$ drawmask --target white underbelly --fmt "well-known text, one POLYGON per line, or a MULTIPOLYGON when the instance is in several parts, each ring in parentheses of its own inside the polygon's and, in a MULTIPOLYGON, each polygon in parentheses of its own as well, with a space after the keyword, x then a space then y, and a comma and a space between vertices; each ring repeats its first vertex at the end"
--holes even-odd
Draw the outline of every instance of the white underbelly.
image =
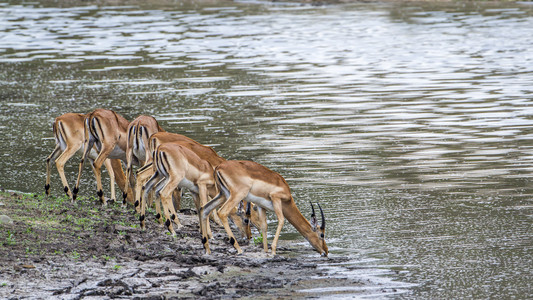
POLYGON ((183 188, 187 189, 192 192, 196 194, 200 193, 199 192, 199 190, 197 186, 191 181, 186 178, 184 178, 178 185, 179 188, 183 188))
POLYGON ((274 209, 271 201, 268 199, 261 197, 256 196, 250 193, 248 193, 248 194, 244 199, 245 201, 254 203, 255 204, 261 207, 271 211, 274 211, 274 209))
MULTIPOLYGON (((98 153, 94 148, 89 152, 88 156, 93 160, 97 159, 98 153)), ((85 148, 83 144, 82 145, 78 151, 76 152, 79 153, 81 157, 84 153, 84 150, 85 148)))
POLYGON ((125 160, 126 156, 125 152, 117 145, 115 147, 108 156, 108 158, 113 159, 118 159, 125 160))

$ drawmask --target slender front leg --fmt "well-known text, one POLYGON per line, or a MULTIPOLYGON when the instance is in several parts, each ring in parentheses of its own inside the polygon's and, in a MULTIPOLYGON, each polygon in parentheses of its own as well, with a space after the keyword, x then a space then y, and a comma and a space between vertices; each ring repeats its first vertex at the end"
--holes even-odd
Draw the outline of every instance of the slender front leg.
POLYGON ((56 145, 55 149, 51 153, 46 160, 46 171, 47 173, 46 177, 45 190, 46 196, 49 196, 50 192, 50 183, 51 171, 50 166, 51 162, 56 160, 61 150, 59 145, 56 145))
POLYGON ((110 160, 108 159, 106 159, 104 163, 109 175, 110 179, 111 198, 110 198, 113 203, 116 199, 115 182, 115 176, 114 172, 113 167, 110 160))
POLYGON ((173 205, 176 211, 179 211, 181 207, 181 196, 182 190, 179 188, 178 188, 173 191, 172 199, 173 205))
MULTIPOLYGON (((126 151, 126 169, 125 176, 128 180, 129 179, 131 174, 132 174, 132 170, 133 148, 133 140, 134 134, 136 127, 132 126, 128 132, 128 137, 126 151)), ((130 184, 126 184, 123 193, 123 206, 127 205, 126 204, 126 200, 130 188, 130 184)))
MULTIPOLYGON (((207 204, 207 187, 204 183, 200 183, 198 184, 199 192, 198 197, 199 203, 196 203, 198 213, 199 211, 200 213, 201 208, 207 204)), ((207 226, 203 229, 205 229, 208 237, 212 239, 212 234, 209 221, 205 224, 207 226)), ((202 221, 200 214, 198 214, 200 225, 202 221)), ((200 233, 202 233, 202 226, 200 226, 200 233)))
POLYGON ((229 225, 228 220, 228 216, 232 209, 237 206, 240 201, 245 198, 249 190, 245 190, 235 191, 230 191, 230 196, 226 202, 222 206, 218 211, 218 215, 229 238, 230 238, 230 242, 236 249, 238 254, 242 254, 242 250, 239 245, 229 225))
POLYGON ((56 166, 62 182, 63 184, 64 190, 67 196, 68 196, 71 200, 73 196, 71 191, 70 190, 64 171, 64 166, 69 159, 74 155, 79 148, 74 147, 67 145, 67 146, 64 152, 55 160, 56 166))
POLYGON ((139 214, 141 211, 141 204, 144 200, 142 197, 143 192, 142 190, 143 186, 154 174, 154 170, 151 165, 145 168, 141 168, 137 173, 137 180, 135 183, 135 191, 134 193, 136 197, 135 202, 135 209, 139 214))
POLYGON ((278 219, 278 224, 277 228, 272 244, 272 255, 275 255, 276 253, 277 244, 280 233, 284 224, 284 215, 283 215, 281 199, 277 197, 271 195, 271 199, 274 209, 274 211, 278 219))
POLYGON ((140 194, 139 202, 140 210, 140 216, 139 220, 140 220, 141 229, 145 230, 145 214, 146 206, 145 199, 147 195, 156 183, 157 182, 159 182, 162 177, 156 170, 150 178, 142 187, 140 194))
MULTIPOLYGON (((155 200, 155 201, 157 216, 156 214, 156 219, 157 219, 160 225, 162 225, 164 224, 163 217, 161 209, 161 201, 158 199, 155 200)), ((152 192, 149 196, 153 198, 155 197, 152 192)))
POLYGON ((88 124, 87 123, 85 124, 86 138, 86 139, 84 143, 84 153, 80 162, 78 175, 75 187, 74 188, 72 197, 72 201, 75 201, 79 188, 81 177, 82 172, 85 160, 88 158, 88 155, 94 145, 94 140, 89 137, 87 137, 88 136, 87 129, 88 124))
POLYGON ((168 230, 174 238, 176 236, 176 232, 174 231, 173 226, 171 220, 175 222, 178 230, 183 227, 179 221, 173 207, 171 209, 172 203, 172 192, 177 186, 181 180, 169 180, 160 190, 156 188, 156 199, 158 195, 158 193, 163 207, 163 211, 166 219, 165 224, 168 230))
MULTIPOLYGON (((115 178, 115 180, 119 188, 122 192, 125 190, 126 184, 126 179, 122 166, 122 161, 119 159, 107 159, 109 160, 112 167, 115 178)), ((125 201, 128 203, 133 204, 134 197, 134 193, 127 193, 126 198, 122 200, 125 201)))
POLYGON ((101 168, 104 162, 113 149, 115 145, 111 146, 103 146, 101 151, 95 160, 93 164, 94 169, 93 170, 96 178, 97 184, 97 194, 102 205, 105 206, 107 205, 105 197, 103 195, 102 181, 101 174, 101 168))
POLYGON ((256 206, 257 210, 257 220, 256 220, 252 217, 253 222, 254 220, 254 224, 258 225, 259 228, 262 235, 264 251, 268 253, 268 248, 267 231, 267 227, 266 210, 258 206, 256 206))
POLYGON ((216 197, 201 208, 198 213, 201 221, 200 225, 202 234, 202 242, 207 255, 211 253, 208 241, 208 237, 207 233, 205 229, 207 227, 208 217, 211 212, 218 207, 224 203, 226 199, 223 193, 219 193, 216 197))

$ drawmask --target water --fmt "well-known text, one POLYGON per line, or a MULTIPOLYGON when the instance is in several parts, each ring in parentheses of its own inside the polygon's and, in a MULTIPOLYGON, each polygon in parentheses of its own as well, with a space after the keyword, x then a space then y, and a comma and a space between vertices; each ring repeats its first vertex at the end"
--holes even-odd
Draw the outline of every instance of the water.
MULTIPOLYGON (((156 116, 166 130, 185 134, 215 148, 223 158, 256 160, 285 176, 302 211, 309 216, 309 201, 322 203, 328 217, 327 239, 332 255, 348 255, 354 260, 342 266, 323 265, 336 276, 371 277, 374 284, 363 293, 356 287, 335 287, 322 293, 337 292, 370 297, 469 298, 531 298, 533 277, 533 212, 531 179, 533 167, 533 6, 529 3, 482 4, 478 3, 375 3, 317 6, 283 3, 255 2, 186 2, 158 1, 121 6, 87 6, 82 2, 69 6, 29 4, 0 4, 0 148, 1 187, 30 192, 43 192, 45 158, 53 149, 51 129, 53 118, 68 111, 87 112, 98 107, 112 108, 131 120, 141 113, 156 116)), ((282 239, 310 248, 291 226, 286 226, 282 239)), ((93 194, 93 180, 87 168, 81 193, 93 194)), ((66 175, 74 181, 79 157, 72 160, 66 175)), ((62 194, 58 176, 54 174, 52 192, 62 194)))

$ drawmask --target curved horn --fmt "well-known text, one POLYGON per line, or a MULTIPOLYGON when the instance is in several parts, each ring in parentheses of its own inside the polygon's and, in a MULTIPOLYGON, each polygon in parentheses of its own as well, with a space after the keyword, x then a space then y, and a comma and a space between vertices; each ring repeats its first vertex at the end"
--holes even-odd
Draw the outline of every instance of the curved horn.
POLYGON ((322 231, 323 230, 325 229, 325 217, 322 209, 319 203, 317 203, 318 206, 320 210, 322 222, 320 227, 322 231))
POLYGON ((318 224, 316 217, 315 211, 312 202, 310 202, 311 208, 312 208, 312 212, 310 220, 310 223, 312 227, 313 232, 314 231, 316 231, 318 224))

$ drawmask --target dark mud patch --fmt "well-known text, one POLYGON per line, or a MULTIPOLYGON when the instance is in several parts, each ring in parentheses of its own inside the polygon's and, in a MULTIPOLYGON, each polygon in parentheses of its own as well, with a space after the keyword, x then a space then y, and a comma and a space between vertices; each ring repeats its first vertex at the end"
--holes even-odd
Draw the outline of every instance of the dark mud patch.
POLYGON ((146 231, 138 229, 138 217, 131 207, 123 208, 115 202, 103 208, 93 199, 80 199, 75 205, 65 198, 37 196, 3 192, 0 196, 0 215, 6 215, 13 219, 13 224, 0 224, 0 298, 14 299, 29 298, 65 299, 114 298, 151 299, 186 298, 238 298, 242 297, 265 298, 301 298, 312 296, 300 290, 310 287, 315 288, 341 284, 364 285, 360 282, 331 280, 319 265, 341 262, 343 258, 331 259, 321 258, 309 247, 282 245, 277 252, 281 255, 272 256, 264 253, 261 246, 240 240, 245 254, 239 256, 230 245, 223 230, 212 223, 214 237, 211 241, 212 256, 205 255, 200 239, 197 217, 185 211, 178 216, 184 226, 176 238, 167 235, 164 228, 155 222, 153 214, 149 215, 146 231))

